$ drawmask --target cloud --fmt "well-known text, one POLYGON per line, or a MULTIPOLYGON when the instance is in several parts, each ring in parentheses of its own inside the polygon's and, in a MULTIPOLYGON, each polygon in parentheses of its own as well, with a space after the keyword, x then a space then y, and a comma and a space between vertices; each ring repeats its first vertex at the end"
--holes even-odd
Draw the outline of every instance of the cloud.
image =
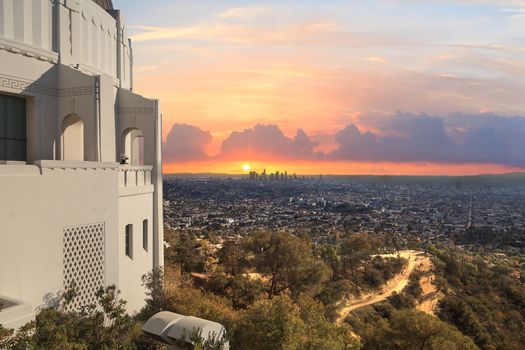
POLYGON ((224 140, 221 147, 220 157, 224 159, 253 159, 262 160, 285 159, 311 159, 314 155, 314 149, 315 145, 304 131, 299 129, 293 138, 287 137, 280 129, 277 125, 260 125, 241 131, 232 132, 229 137, 224 140))
MULTIPOLYGON (((337 23, 332 20, 319 20, 282 24, 270 29, 252 24, 248 25, 236 23, 231 23, 224 18, 218 20, 210 20, 187 26, 171 27, 136 25, 130 28, 139 31, 131 36, 134 42, 143 42, 173 40, 181 40, 224 43, 251 44, 287 44, 295 46, 306 44, 312 44, 323 45, 340 43, 342 38, 336 37, 341 35, 337 23)), ((345 34, 345 39, 350 39, 351 35, 345 34)))
POLYGON ((286 136, 277 125, 256 125, 252 128, 232 132, 222 142, 219 154, 212 156, 207 155, 206 150, 212 139, 211 134, 194 126, 182 124, 175 124, 168 135, 164 147, 164 157, 167 162, 180 162, 210 160, 215 161, 243 161, 314 160, 318 161, 405 162, 424 162, 450 164, 500 164, 510 166, 525 167, 525 117, 506 117, 490 113, 470 114, 454 114, 443 116, 433 116, 422 114, 398 113, 388 116, 371 115, 355 117, 355 121, 333 135, 336 145, 331 151, 316 151, 319 145, 302 129, 297 130, 293 137, 286 136))
POLYGON ((134 73, 140 73, 152 71, 157 69, 159 67, 155 65, 146 65, 144 66, 134 67, 134 73))
POLYGON ((257 6, 253 7, 238 7, 232 8, 218 14, 218 17, 224 19, 249 19, 261 14, 267 13, 268 11, 267 9, 257 6))
POLYGON ((178 162, 204 160, 208 158, 206 151, 207 146, 212 142, 212 135, 208 132, 194 126, 185 124, 174 124, 166 138, 163 149, 163 157, 166 162, 178 162))
POLYGON ((354 124, 349 125, 334 136, 339 147, 328 155, 329 159, 338 160, 373 161, 418 162, 457 163, 487 163, 525 166, 525 117, 506 117, 490 114, 458 114, 445 117, 434 117, 423 114, 417 115, 406 113, 397 113, 389 117, 360 117, 358 122, 362 121, 365 127, 371 127, 379 132, 362 131, 354 124))
POLYGON ((377 56, 370 56, 364 59, 364 60, 377 63, 385 63, 388 61, 385 58, 377 56))

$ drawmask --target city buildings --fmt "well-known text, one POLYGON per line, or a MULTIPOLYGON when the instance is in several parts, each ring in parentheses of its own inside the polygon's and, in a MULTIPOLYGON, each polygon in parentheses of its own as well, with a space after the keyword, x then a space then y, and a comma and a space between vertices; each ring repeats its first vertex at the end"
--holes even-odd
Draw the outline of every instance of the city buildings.
POLYGON ((75 284, 78 294, 76 306, 94 301, 94 292, 101 286, 115 284, 121 291, 130 313, 140 309, 144 302, 145 294, 140 277, 163 263, 163 238, 161 152, 161 118, 158 101, 147 99, 133 92, 133 52, 120 11, 113 8, 111 0, 2 0, 0 7, 0 324, 15 328, 32 318, 36 311, 55 302, 57 294, 75 284))
POLYGON ((423 240, 444 241, 456 235, 464 233, 468 228, 487 228, 503 234, 515 231, 525 230, 524 205, 522 199, 525 193, 524 186, 493 186, 472 185, 459 187, 445 182, 432 184, 432 179, 428 178, 428 184, 412 180, 400 184, 377 178, 366 178, 349 180, 324 178, 324 181, 255 181, 247 179, 186 179, 168 178, 164 182, 166 225, 176 230, 190 230, 204 234, 211 233, 216 236, 228 236, 232 234, 248 235, 258 230, 309 232, 313 241, 317 243, 331 243, 336 236, 346 232, 370 232, 390 235, 402 241, 404 237, 412 235, 423 240))

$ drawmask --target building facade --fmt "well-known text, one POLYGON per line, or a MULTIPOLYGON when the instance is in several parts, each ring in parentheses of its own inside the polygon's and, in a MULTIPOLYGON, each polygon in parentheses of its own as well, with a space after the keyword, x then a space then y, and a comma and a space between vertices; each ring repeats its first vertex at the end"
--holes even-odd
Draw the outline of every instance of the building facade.
POLYGON ((145 98, 133 92, 133 53, 121 12, 114 9, 111 0, 0 0, 0 325, 16 327, 28 320, 40 309, 51 304, 60 292, 74 284, 78 292, 77 305, 93 301, 94 293, 99 287, 114 284, 120 289, 131 313, 140 309, 144 303, 145 293, 140 277, 163 263, 162 181, 161 156, 161 118, 158 101, 145 98))

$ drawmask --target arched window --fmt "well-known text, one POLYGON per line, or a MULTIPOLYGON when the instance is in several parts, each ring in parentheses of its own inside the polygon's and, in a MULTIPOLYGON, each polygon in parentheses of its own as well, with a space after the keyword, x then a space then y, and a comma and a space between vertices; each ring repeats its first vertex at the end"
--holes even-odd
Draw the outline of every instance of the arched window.
POLYGON ((144 137, 142 131, 136 128, 131 128, 124 131, 122 138, 123 142, 122 152, 121 153, 123 157, 122 158, 126 159, 126 163, 133 165, 144 165, 144 137))
POLYGON ((62 160, 67 160, 84 161, 84 129, 82 120, 76 115, 69 115, 63 120, 62 127, 62 160))

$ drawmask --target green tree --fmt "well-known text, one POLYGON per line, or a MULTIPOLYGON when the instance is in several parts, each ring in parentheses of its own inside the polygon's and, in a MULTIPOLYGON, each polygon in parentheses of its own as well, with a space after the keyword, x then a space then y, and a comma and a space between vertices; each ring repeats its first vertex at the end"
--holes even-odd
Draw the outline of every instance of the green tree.
POLYGON ((476 316, 470 307, 465 301, 453 296, 447 296, 440 301, 438 315, 441 319, 455 325, 463 333, 473 338, 478 345, 483 346, 490 343, 490 337, 479 322, 476 316))
POLYGON ((305 331, 304 340, 301 349, 308 350, 342 350, 359 349, 359 342, 352 332, 349 326, 345 324, 338 326, 326 318, 323 304, 305 295, 301 295, 298 302, 300 309, 300 317, 305 326, 305 331))
POLYGON ((327 244, 322 244, 318 249, 318 253, 321 258, 332 270, 335 277, 340 274, 340 270, 341 266, 339 256, 337 251, 337 247, 335 245, 327 244))
POLYGON ((36 349, 48 349, 52 350, 73 349, 91 350, 108 349, 155 349, 156 345, 141 334, 140 325, 125 313, 125 301, 119 298, 119 292, 114 285, 100 289, 96 293, 96 303, 91 305, 85 305, 77 311, 69 311, 71 304, 76 298, 75 291, 65 292, 60 301, 60 306, 57 310, 52 308, 43 310, 38 314, 35 321, 25 326, 15 334, 0 329, 0 348, 17 350, 36 349))
POLYGON ((358 342, 346 326, 339 327, 324 318, 323 305, 306 296, 301 296, 297 305, 289 297, 282 295, 270 299, 258 301, 248 309, 241 311, 239 320, 236 325, 232 343, 237 349, 250 350, 347 350, 359 348, 358 342))
POLYGON ((239 320, 236 325, 232 343, 237 349, 252 350, 300 350, 301 341, 300 337, 305 333, 305 326, 299 315, 299 307, 293 303, 287 296, 277 296, 270 300, 260 300, 246 310, 241 311, 239 320))
POLYGON ((340 245, 340 253, 342 257, 343 265, 343 273, 346 279, 348 276, 347 270, 350 269, 352 279, 355 284, 356 290, 358 286, 358 269, 362 264, 364 267, 364 274, 366 277, 367 267, 367 263, 370 259, 370 256, 372 252, 372 247, 369 242, 368 237, 363 234, 353 234, 340 245))
POLYGON ((244 269, 245 265, 245 253, 242 246, 238 240, 234 239, 226 239, 223 244, 222 248, 218 251, 218 258, 220 263, 224 268, 225 272, 234 276, 238 275, 244 269))
POLYGON ((382 319, 369 330, 364 338, 364 350, 376 350, 378 349, 389 350, 473 350, 478 349, 471 338, 464 335, 452 326, 436 318, 413 309, 409 310, 392 311, 389 319, 382 319))
POLYGON ((331 276, 331 270, 318 258, 312 255, 310 243, 287 233, 281 232, 276 233, 260 232, 252 237, 246 242, 247 250, 251 252, 252 256, 252 263, 256 270, 268 278, 269 284, 267 292, 269 298, 279 294, 285 290, 289 290, 295 299, 302 292, 312 295, 319 293, 323 285, 331 276))
POLYGON ((245 308, 252 304, 257 300, 264 296, 265 286, 260 280, 252 280, 242 275, 230 276, 219 273, 214 273, 206 285, 206 290, 210 291, 217 295, 221 295, 230 299, 233 307, 236 309, 245 308))
POLYGON ((195 251, 196 243, 192 236, 187 232, 181 232, 173 236, 175 237, 172 241, 172 247, 168 251, 167 260, 179 265, 180 273, 180 281, 181 287, 184 287, 184 283, 187 273, 191 272, 202 260, 202 257, 195 251))

